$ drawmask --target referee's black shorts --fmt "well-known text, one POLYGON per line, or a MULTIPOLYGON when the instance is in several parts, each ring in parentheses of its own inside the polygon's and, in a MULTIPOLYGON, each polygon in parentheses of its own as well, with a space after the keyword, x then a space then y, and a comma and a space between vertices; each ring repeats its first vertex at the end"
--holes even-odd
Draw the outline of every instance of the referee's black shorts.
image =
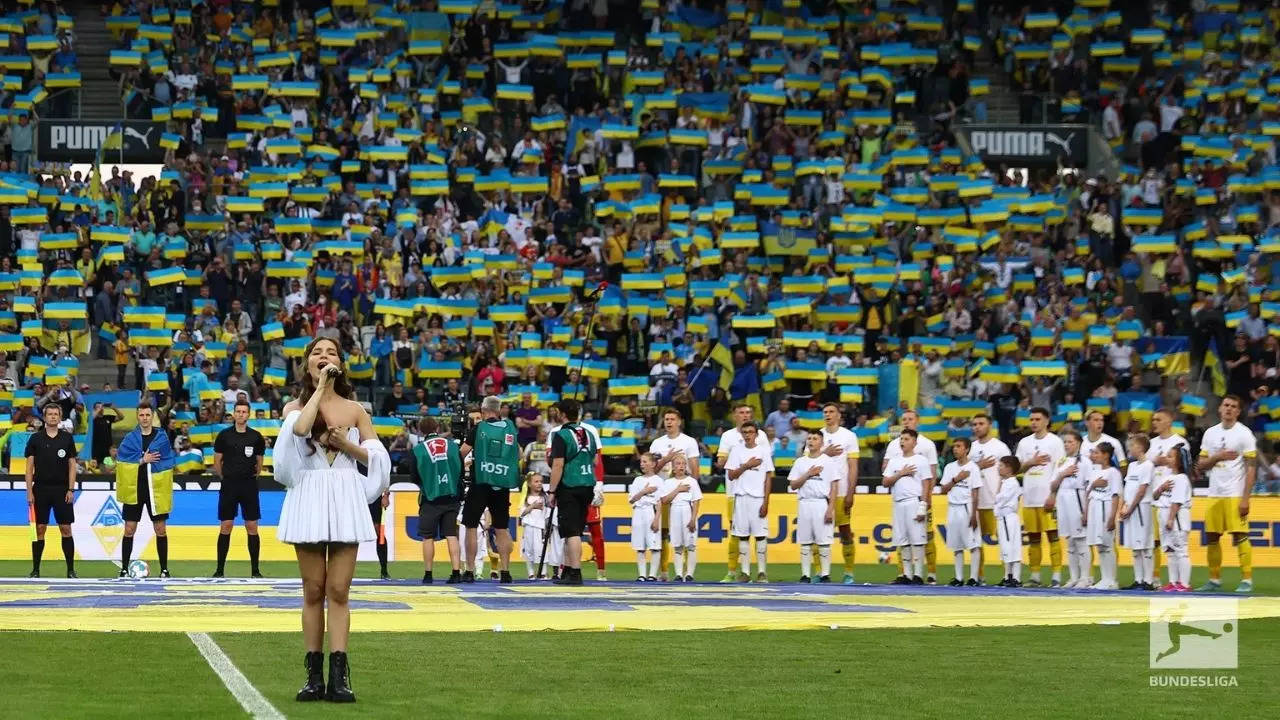
POLYGON ((569 487, 562 484, 557 487, 555 495, 557 506, 559 533, 561 538, 580 537, 585 529, 588 510, 594 497, 594 488, 590 486, 584 487, 569 487))
POLYGON ((47 525, 50 512, 54 516, 55 522, 60 525, 74 524, 74 511, 73 504, 65 502, 66 490, 65 486, 46 488, 37 486, 33 488, 34 499, 35 521, 37 525, 47 525))
POLYGON ((510 491, 505 488, 499 488, 479 483, 473 483, 467 491, 463 507, 463 525, 467 528, 477 528, 484 511, 488 508, 491 518, 491 527, 495 529, 507 529, 510 522, 510 491))
POLYGON ((259 491, 255 477, 251 482, 224 481, 219 490, 218 507, 218 521, 233 521, 239 511, 243 521, 257 521, 261 519, 259 491))

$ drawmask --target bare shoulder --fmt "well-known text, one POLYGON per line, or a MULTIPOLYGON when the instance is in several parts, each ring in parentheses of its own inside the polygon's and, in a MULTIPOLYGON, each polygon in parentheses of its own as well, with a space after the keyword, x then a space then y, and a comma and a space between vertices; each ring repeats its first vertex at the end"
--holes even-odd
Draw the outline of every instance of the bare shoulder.
POLYGON ((343 410, 353 421, 349 424, 353 426, 365 421, 371 421, 371 417, 362 404, 354 400, 347 400, 343 410))
POLYGON ((285 416, 292 412, 301 410, 301 404, 295 399, 287 403, 282 410, 282 415, 285 416))

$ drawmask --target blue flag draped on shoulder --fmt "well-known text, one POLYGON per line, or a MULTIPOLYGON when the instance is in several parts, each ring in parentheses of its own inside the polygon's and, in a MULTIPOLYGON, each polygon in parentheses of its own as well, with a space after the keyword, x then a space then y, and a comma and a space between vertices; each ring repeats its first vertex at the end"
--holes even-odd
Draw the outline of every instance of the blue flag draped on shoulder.
MULTIPOLYGON (((150 464, 149 501, 152 512, 156 514, 167 514, 172 510, 173 470, 176 460, 173 448, 165 431, 155 427, 152 432, 156 434, 147 451, 159 454, 159 459, 150 464)), ((135 428, 127 434, 119 445, 116 469, 116 493, 118 501, 124 504, 138 504, 142 501, 138 496, 138 475, 141 469, 143 456, 142 435, 139 429, 135 428)))

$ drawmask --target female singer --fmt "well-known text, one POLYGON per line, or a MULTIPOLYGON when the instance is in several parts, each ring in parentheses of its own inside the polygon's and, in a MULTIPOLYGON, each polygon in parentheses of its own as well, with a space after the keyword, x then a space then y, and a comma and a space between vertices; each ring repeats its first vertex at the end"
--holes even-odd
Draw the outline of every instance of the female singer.
POLYGON ((350 627, 348 599, 359 543, 377 539, 367 506, 387 490, 391 463, 362 406, 352 400, 352 387, 344 371, 342 354, 335 340, 322 337, 313 339, 305 348, 301 396, 285 406, 283 424, 273 449, 274 478, 287 489, 278 526, 279 540, 295 545, 303 587, 302 624, 306 648, 305 663, 307 682, 297 694, 297 701, 354 702, 346 651, 350 627), (328 603, 330 670, 327 690, 322 673, 326 599, 328 603), (359 474, 357 462, 368 468, 368 476, 359 474))

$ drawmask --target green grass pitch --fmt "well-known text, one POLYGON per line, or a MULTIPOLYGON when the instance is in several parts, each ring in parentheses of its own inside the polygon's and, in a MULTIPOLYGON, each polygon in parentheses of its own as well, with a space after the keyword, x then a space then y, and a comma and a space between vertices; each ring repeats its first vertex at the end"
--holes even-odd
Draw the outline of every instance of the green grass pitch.
MULTIPOLYGON (((254 686, 287 717, 414 718, 610 718, 886 716, 896 718, 953 716, 1074 718, 1093 713, 1120 713, 1133 718, 1187 716, 1242 718, 1269 715, 1274 703, 1274 679, 1280 676, 1280 619, 1242 621, 1237 671, 1191 671, 1235 676, 1234 687, 1151 688, 1146 625, 1141 624, 995 628, 808 631, 713 631, 594 633, 356 633, 350 643, 356 706, 296 703, 293 697, 302 680, 300 636, 288 633, 219 633, 213 637, 254 686)), ((246 716, 186 635, 174 633, 0 632, 0 666, 7 686, 0 717, 31 718, 199 717, 228 718, 246 716)), ((1255 594, 1280 594, 1280 569, 1258 570, 1255 594)), ((859 582, 886 582, 897 571, 891 565, 862 565, 857 572, 859 582)), ((174 562, 176 577, 208 576, 209 563, 174 562)), ((108 577, 116 572, 114 564, 81 562, 80 577, 108 577)), ((422 574, 419 563, 392 563, 393 577, 416 580, 422 574)), ((291 562, 264 563, 267 576, 297 577, 291 562)), ((634 563, 613 563, 609 573, 612 580, 634 580, 634 563)), ((799 572, 793 565, 772 565, 771 580, 791 582, 799 572)), ((25 576, 27 562, 0 562, 0 576, 25 576)), ((709 564, 699 567, 699 581, 720 580, 725 566, 709 564)), ((60 557, 45 561, 45 577, 61 577, 60 557)), ((246 563, 228 563, 229 576, 247 576, 246 563)), ((359 577, 376 577, 376 563, 360 563, 359 577)), ((1226 570, 1227 588, 1235 587, 1236 570, 1226 570)), ((950 579, 950 565, 939 567, 942 581, 950 579)), ((448 573, 440 564, 436 581, 448 573)))

